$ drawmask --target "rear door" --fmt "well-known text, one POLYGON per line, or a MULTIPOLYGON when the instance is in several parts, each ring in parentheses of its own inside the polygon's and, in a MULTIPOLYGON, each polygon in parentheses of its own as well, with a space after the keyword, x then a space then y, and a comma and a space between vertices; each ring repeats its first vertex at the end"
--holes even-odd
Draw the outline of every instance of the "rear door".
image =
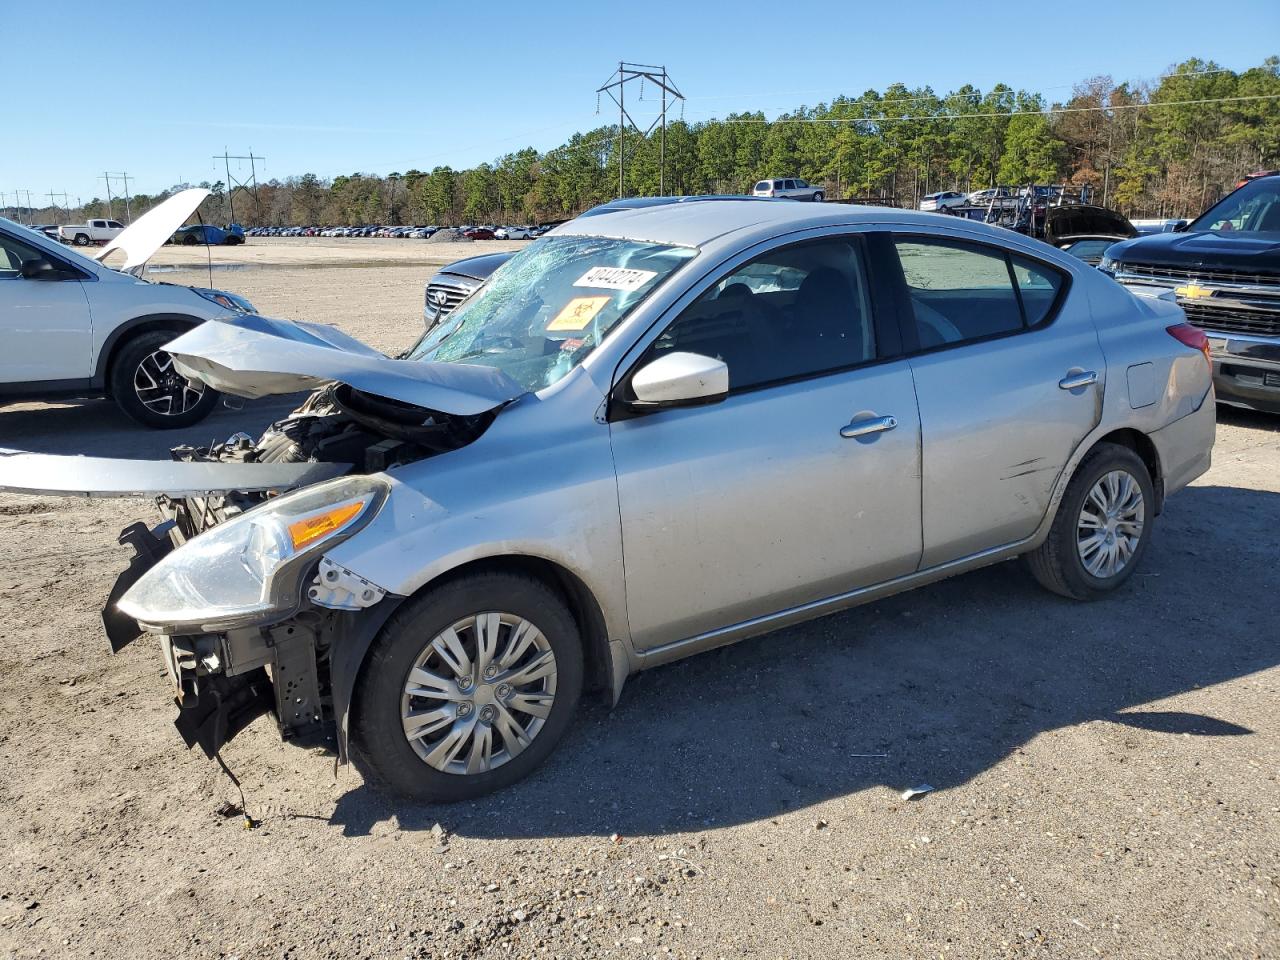
MULTIPOLYGON (((64 263, 42 248, 8 231, 0 230, 0 345, 0 384, 11 385, 86 380, 92 376, 91 314, 84 286, 79 279, 26 279, 21 274, 22 262, 35 258, 44 258, 61 267, 64 263)), ((85 276, 78 271, 73 271, 74 276, 85 276)))
POLYGON ((897 357, 896 326, 889 333, 877 319, 860 237, 840 236, 781 247, 729 266, 623 366, 633 372, 667 351, 693 352, 722 359, 729 368, 730 394, 719 403, 612 419, 610 430, 618 480, 630 626, 636 647, 647 650, 913 572, 920 556, 919 446, 914 391, 908 362, 897 357))
POLYGON ((922 442, 922 567, 929 567, 1029 537, 1046 513, 1056 481, 1077 445, 1100 421, 1105 364, 1086 299, 1071 294, 1069 273, 1051 264, 974 241, 898 233, 892 237, 893 269, 900 274, 904 346, 910 353, 919 407, 922 442))

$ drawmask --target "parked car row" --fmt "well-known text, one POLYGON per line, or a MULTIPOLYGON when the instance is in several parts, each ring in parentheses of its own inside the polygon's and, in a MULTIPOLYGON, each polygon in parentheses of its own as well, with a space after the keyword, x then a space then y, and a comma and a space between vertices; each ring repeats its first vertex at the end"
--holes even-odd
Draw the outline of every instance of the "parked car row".
MULTIPOLYGON (((425 239, 446 228, 436 225, 404 225, 392 226, 375 224, 354 226, 332 226, 254 227, 244 232, 248 237, 339 237, 417 239, 425 239)), ((517 225, 468 225, 454 228, 471 239, 529 239, 540 235, 551 226, 517 225)))

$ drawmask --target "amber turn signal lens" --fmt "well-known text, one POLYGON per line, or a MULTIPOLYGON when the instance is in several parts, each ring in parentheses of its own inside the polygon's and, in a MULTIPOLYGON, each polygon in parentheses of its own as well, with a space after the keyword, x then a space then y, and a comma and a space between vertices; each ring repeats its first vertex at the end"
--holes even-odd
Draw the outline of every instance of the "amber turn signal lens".
POLYGON ((294 549, 299 550, 343 527, 362 512, 366 502, 362 500, 335 507, 321 513, 291 523, 288 528, 294 549))

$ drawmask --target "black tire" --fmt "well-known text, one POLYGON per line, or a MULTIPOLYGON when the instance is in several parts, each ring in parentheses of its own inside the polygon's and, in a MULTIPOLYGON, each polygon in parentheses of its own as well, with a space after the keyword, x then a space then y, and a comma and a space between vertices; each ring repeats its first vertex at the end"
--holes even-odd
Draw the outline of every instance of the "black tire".
POLYGON ((1140 564, 1151 537, 1156 503, 1152 479, 1144 461, 1131 449, 1114 443, 1100 443, 1084 457, 1068 485, 1056 514, 1048 537, 1042 545, 1025 557, 1034 578, 1046 589, 1068 598, 1085 601, 1098 599, 1112 592, 1126 582, 1140 564), (1086 497, 1102 477, 1114 470, 1124 470, 1136 480, 1141 490, 1144 508, 1143 524, 1137 545, 1123 567, 1114 575, 1103 578, 1091 574, 1086 568, 1077 547, 1079 521, 1086 497))
POLYGON ((367 776, 398 794, 417 800, 448 803, 477 798, 510 785, 525 777, 550 755, 572 721, 582 688, 583 651, 575 620, 559 595, 541 580, 517 573, 493 572, 465 576, 430 589, 404 605, 381 630, 358 678, 352 711, 351 735, 353 760, 367 776), (409 672, 428 644, 445 629, 474 614, 498 610, 510 613, 534 623, 546 638, 555 657, 557 679, 553 705, 543 725, 523 751, 485 773, 469 774, 449 773, 428 764, 411 746, 402 727, 401 699, 409 672))
POLYGON ((110 395, 123 412, 136 422, 145 426, 163 429, 188 427, 204 419, 215 407, 219 398, 218 392, 207 386, 198 401, 180 413, 165 414, 148 407, 135 389, 135 378, 142 363, 179 334, 178 330, 153 330, 136 335, 120 346, 113 357, 108 379, 110 395))
POLYGON ((83 233, 77 233, 74 238, 74 244, 78 246, 87 246, 91 243, 89 236, 83 233))
POLYGON ((196 245, 198 241, 193 234, 185 234, 182 241, 183 245, 196 245))
POLYGON ((813 202, 822 202, 824 199, 824 192, 815 192, 812 198, 813 202))

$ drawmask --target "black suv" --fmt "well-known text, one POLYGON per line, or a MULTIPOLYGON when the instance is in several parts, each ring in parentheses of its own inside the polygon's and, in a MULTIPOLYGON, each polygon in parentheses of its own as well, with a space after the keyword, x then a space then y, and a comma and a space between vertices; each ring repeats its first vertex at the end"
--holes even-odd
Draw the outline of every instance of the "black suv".
POLYGON ((1265 176, 1248 181, 1179 232, 1144 236, 1110 246, 1099 267, 1122 283, 1171 289, 1190 322, 1208 334, 1212 352, 1215 388, 1219 402, 1280 414, 1280 176, 1265 176))

